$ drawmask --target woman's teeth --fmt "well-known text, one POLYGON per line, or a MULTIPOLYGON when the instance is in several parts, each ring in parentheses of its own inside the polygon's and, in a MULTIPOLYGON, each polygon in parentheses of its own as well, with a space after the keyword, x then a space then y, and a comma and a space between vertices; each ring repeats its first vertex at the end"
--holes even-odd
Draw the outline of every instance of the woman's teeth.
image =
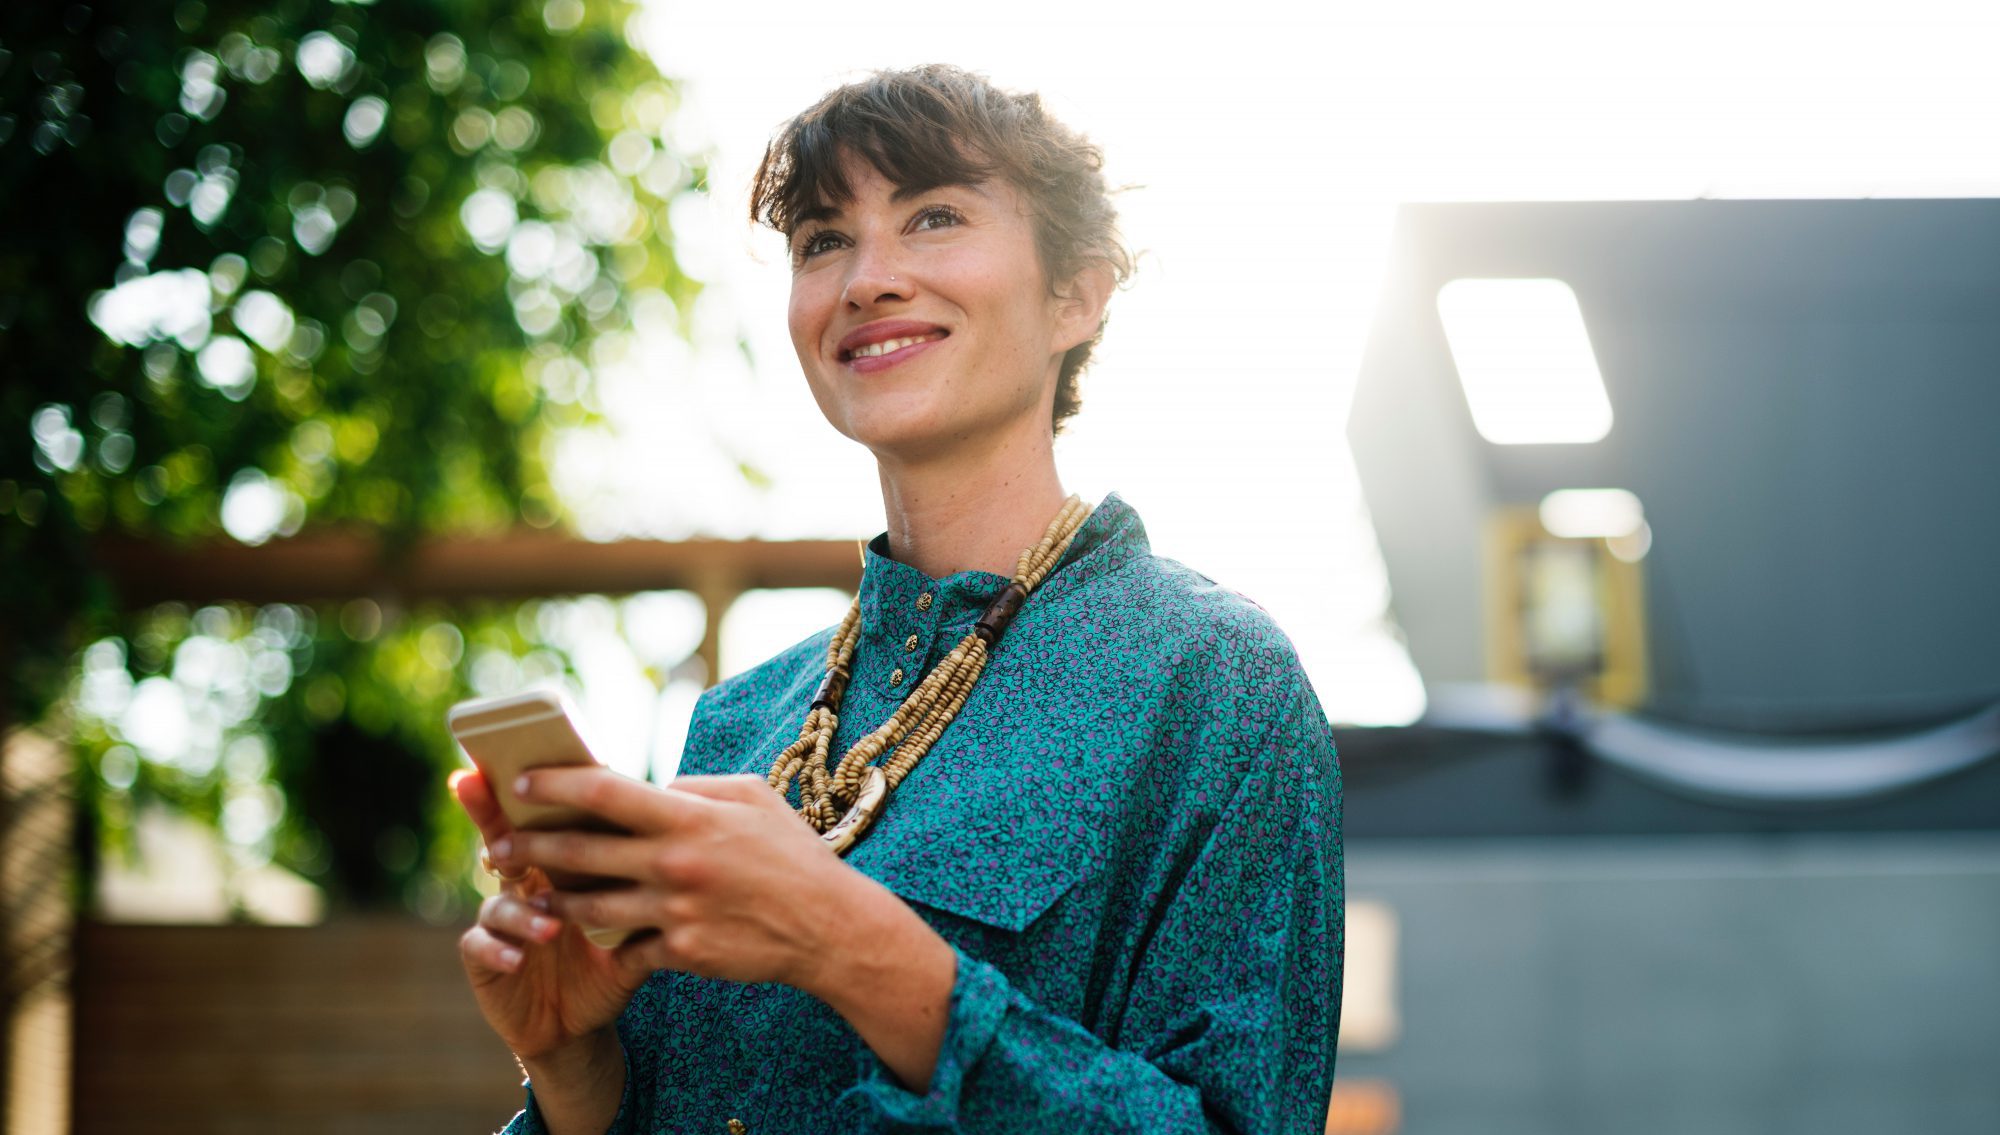
POLYGON ((852 359, 875 357, 917 344, 943 338, 942 332, 917 336, 887 340, 855 348, 851 354, 852 359))

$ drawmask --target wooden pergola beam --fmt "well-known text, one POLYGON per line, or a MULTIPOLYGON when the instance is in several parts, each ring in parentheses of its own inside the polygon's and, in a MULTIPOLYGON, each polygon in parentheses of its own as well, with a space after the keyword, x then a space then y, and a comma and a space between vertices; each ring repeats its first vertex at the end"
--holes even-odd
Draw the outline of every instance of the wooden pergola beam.
POLYGON ((854 591, 862 571, 857 542, 840 540, 746 541, 713 540, 592 542, 571 537, 530 531, 488 537, 432 538, 397 550, 365 532, 317 532, 250 547, 227 540, 184 545, 119 539, 98 544, 99 564, 115 579, 121 604, 139 608, 168 601, 314 602, 368 598, 472 600, 683 589, 690 590, 825 587, 854 591))
POLYGON ((840 540, 720 540, 595 542, 531 530, 484 537, 439 537, 397 548, 369 531, 317 531, 252 547, 224 539, 186 545, 112 538, 97 545, 98 563, 115 581, 119 603, 131 609, 167 602, 339 602, 363 598, 396 602, 506 600, 585 594, 623 594, 653 590, 688 590, 701 598, 707 618, 698 654, 712 683, 719 675, 719 631, 723 616, 743 591, 767 588, 828 587, 854 592, 861 574, 859 542, 840 540))

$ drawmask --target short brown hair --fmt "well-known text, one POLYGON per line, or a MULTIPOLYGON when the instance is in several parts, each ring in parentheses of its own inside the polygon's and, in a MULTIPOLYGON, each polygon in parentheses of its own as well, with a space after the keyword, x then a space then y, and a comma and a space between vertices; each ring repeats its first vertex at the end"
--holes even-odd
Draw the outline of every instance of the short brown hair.
MULTIPOLYGON (((1003 91, 978 74, 935 63, 903 70, 884 70, 834 90, 786 124, 768 146, 752 184, 750 218, 790 237, 808 212, 826 203, 852 200, 852 190, 841 170, 842 149, 854 152, 899 188, 920 191, 945 185, 974 183, 999 174, 1024 195, 1031 209, 1038 253, 1052 289, 1094 262, 1107 266, 1121 285, 1132 273, 1132 258, 1116 229, 1117 216, 1102 174, 1102 151, 1045 112, 1038 95, 1003 91)), ((1076 380, 1102 335, 1102 323, 1095 335, 1067 351, 1060 366, 1052 423, 1055 432, 1081 407, 1076 380)))

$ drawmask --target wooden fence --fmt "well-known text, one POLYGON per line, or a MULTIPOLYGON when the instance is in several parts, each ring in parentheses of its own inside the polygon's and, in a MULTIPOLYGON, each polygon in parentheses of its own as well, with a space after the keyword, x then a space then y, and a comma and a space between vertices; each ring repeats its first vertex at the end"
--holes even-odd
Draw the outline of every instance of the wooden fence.
POLYGON ((493 1132, 523 1103, 520 1069, 478 1012, 458 960, 457 930, 394 920, 354 920, 307 928, 243 926, 187 927, 85 924, 75 937, 74 1124, 77 1134, 335 1135, 493 1132))

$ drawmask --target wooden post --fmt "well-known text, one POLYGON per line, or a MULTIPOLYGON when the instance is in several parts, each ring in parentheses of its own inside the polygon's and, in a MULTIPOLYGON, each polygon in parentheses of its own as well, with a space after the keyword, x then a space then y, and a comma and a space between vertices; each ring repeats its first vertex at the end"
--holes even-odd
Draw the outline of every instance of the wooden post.
POLYGON ((0 1128, 10 1135, 65 1131, 69 1128, 71 1025, 71 945, 74 929, 74 797, 72 756, 64 747, 32 731, 18 728, 0 740, 0 965, 4 965, 4 1033, 0 1038, 7 1057, 0 1078, 5 1103, 0 1128))
POLYGON ((712 686, 721 679, 720 656, 720 627, 730 608, 745 589, 740 574, 723 565, 714 565, 698 573, 693 581, 692 591, 703 604, 705 621, 702 639, 696 654, 705 669, 704 684, 712 686))
MULTIPOLYGON (((12 635, 5 623, 0 623, 0 684, 0 735, 0 879, 7 873, 6 834, 12 830, 15 809, 5 788, 10 779, 9 742, 12 730, 9 692, 16 678, 12 667, 12 635)), ((0 1102, 14 1099, 13 1064, 14 999, 9 995, 0 995, 0 1102)), ((10 940, 12 921, 5 913, 5 895, 0 893, 0 980, 14 971, 10 940)), ((4 1107, 0 1109, 0 1135, 11 1135, 14 1126, 4 1107)))

